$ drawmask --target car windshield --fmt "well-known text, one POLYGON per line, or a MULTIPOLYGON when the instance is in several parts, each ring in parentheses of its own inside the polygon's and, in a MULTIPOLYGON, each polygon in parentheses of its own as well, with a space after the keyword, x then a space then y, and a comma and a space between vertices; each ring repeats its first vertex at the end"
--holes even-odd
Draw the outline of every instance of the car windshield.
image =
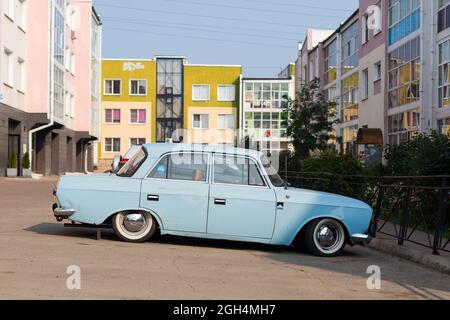
POLYGON ((141 147, 139 151, 118 171, 117 176, 128 177, 132 177, 136 172, 145 160, 147 157, 147 153, 144 148, 141 147))
POLYGON ((262 157, 261 155, 261 161, 268 176, 273 186, 278 187, 283 187, 285 186, 285 182, 283 180, 272 165, 271 162, 267 156, 263 155, 262 157))

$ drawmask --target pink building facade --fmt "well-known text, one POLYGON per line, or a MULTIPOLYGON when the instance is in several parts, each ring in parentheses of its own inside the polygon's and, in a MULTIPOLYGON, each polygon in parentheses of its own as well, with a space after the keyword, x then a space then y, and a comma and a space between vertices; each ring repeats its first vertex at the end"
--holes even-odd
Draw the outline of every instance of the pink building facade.
POLYGON ((95 59, 99 59, 101 43, 101 22, 92 6, 92 0, 48 0, 46 1, 25 1, 27 12, 34 13, 27 15, 25 40, 26 48, 26 88, 24 113, 26 118, 33 121, 26 121, 22 127, 21 146, 18 151, 19 157, 26 150, 30 151, 33 172, 45 175, 58 175, 70 172, 85 172, 93 169, 93 142, 98 138, 98 122, 95 118, 99 106, 93 97, 95 84, 100 82, 100 73, 91 72, 93 68, 98 68, 95 59))

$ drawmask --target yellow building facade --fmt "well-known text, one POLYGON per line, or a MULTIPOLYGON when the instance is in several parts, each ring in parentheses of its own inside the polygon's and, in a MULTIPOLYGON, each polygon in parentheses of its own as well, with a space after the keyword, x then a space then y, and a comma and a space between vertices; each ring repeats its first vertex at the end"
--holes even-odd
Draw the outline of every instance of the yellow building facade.
POLYGON ((108 167, 115 155, 124 155, 132 145, 137 144, 149 143, 154 141, 154 124, 156 99, 155 88, 156 63, 151 60, 102 60, 102 95, 100 123, 100 138, 98 150, 99 154, 99 166, 108 167))
POLYGON ((185 142, 189 143, 212 144, 222 144, 235 145, 237 141, 239 110, 240 82, 242 71, 242 66, 187 65, 184 67, 184 111, 185 142))
POLYGON ((236 144, 239 121, 241 66, 209 65, 189 65, 183 57, 165 57, 156 57, 152 60, 102 60, 102 94, 99 151, 99 169, 108 169, 115 155, 124 155, 132 145, 147 143, 176 142, 203 144, 236 144))

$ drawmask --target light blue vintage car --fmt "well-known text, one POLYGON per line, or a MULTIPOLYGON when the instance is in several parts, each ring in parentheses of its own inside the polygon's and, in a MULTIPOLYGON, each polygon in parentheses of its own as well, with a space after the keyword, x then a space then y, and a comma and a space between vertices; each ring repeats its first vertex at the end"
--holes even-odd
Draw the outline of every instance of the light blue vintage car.
POLYGON ((131 242, 145 242, 157 234, 242 241, 288 246, 302 243, 311 253, 321 256, 337 256, 347 245, 367 243, 371 239, 367 234, 372 216, 372 208, 360 201, 342 196, 314 191, 288 187, 272 167, 266 156, 256 151, 218 146, 171 144, 146 144, 115 174, 99 174, 61 177, 55 190, 58 202, 53 208, 54 214, 58 221, 68 220, 95 226, 111 226, 120 239, 131 242))

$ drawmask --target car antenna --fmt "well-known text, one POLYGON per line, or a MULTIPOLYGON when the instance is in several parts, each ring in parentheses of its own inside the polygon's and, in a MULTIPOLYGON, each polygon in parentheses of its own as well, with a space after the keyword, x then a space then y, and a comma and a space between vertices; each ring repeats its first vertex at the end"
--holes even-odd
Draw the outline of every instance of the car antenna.
POLYGON ((288 188, 288 175, 287 166, 288 164, 287 155, 285 155, 285 190, 289 189, 288 188))

